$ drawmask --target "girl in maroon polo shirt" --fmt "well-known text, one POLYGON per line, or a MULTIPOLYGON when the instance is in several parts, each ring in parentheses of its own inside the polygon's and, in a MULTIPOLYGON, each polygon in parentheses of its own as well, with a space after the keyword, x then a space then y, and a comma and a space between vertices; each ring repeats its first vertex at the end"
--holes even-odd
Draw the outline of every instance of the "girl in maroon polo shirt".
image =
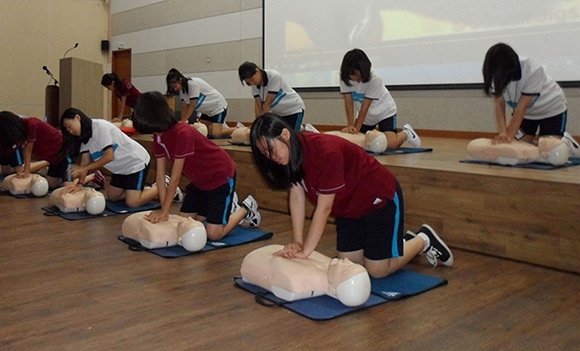
POLYGON ((173 198, 164 194, 174 194, 182 175, 186 176, 191 182, 187 187, 180 214, 206 223, 207 236, 211 240, 218 240, 224 237, 242 220, 252 226, 258 226, 261 219, 257 204, 253 196, 249 196, 239 205, 235 193, 235 164, 227 152, 200 133, 193 126, 186 123, 178 123, 164 96, 158 92, 148 92, 141 95, 136 104, 133 119, 134 126, 139 133, 153 133, 154 145, 153 153, 156 159, 156 184, 165 184, 166 164, 172 162, 170 180, 167 189, 163 186, 159 186, 159 194, 162 204, 161 210, 154 211, 144 218, 154 223, 167 221, 173 198))
POLYGON ((50 188, 54 188, 64 180, 68 164, 66 157, 59 157, 63 138, 61 131, 53 127, 47 123, 35 117, 22 118, 11 112, 3 110, 0 114, 0 146, 3 155, 13 154, 9 158, 15 159, 15 163, 11 165, 16 167, 17 176, 24 178, 46 166, 49 167, 46 175, 50 188))
POLYGON ((403 196, 400 186, 392 173, 361 147, 337 136, 306 132, 298 133, 279 117, 271 113, 267 113, 253 123, 250 135, 253 156, 258 169, 270 186, 277 189, 290 189, 290 207, 293 229, 293 241, 275 254, 288 258, 306 258, 316 249, 329 216, 335 216, 336 222, 338 256, 364 265, 371 276, 379 278, 389 275, 402 267, 420 252, 425 252, 431 263, 436 264, 438 259, 446 266, 453 265, 453 254, 430 226, 424 224, 415 237, 409 237, 408 241, 403 241, 404 211, 403 196), (304 234, 305 210, 306 198, 316 206, 306 237, 304 234))
POLYGON ((137 100, 141 93, 132 83, 126 80, 121 80, 115 72, 104 74, 101 81, 101 85, 114 93, 115 97, 119 100, 118 111, 117 115, 113 117, 112 122, 121 122, 123 119, 125 107, 126 106, 133 108, 137 100))

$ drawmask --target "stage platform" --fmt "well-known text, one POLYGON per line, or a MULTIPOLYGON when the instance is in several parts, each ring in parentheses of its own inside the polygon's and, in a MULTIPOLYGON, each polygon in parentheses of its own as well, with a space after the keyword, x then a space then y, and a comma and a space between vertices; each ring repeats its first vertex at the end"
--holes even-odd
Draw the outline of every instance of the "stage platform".
MULTIPOLYGON (((425 137, 423 141, 423 147, 433 148, 434 152, 384 156, 377 156, 380 162, 390 169, 397 177, 403 189, 406 209, 406 229, 416 230, 424 223, 430 224, 444 239, 452 247, 577 273, 580 273, 580 213, 580 166, 551 170, 539 170, 459 163, 467 157, 466 148, 469 140, 425 137)), ((255 196, 262 208, 288 213, 287 192, 270 190, 255 169, 249 146, 232 146, 228 140, 214 140, 228 151, 237 164, 237 192, 241 198, 249 194, 255 196)), ((150 136, 141 136, 137 138, 150 150, 150 136)))

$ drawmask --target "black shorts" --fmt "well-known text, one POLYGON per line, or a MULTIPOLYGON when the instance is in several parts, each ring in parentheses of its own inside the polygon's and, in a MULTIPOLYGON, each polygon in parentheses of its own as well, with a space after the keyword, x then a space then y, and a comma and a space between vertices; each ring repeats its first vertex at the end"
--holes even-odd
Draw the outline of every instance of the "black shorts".
POLYGON ((206 115, 207 114, 203 114, 198 118, 201 120, 208 121, 212 123, 220 123, 220 124, 224 123, 227 115, 227 109, 224 109, 224 111, 216 115, 212 116, 206 115))
POLYGON ((189 214, 196 214, 206 218, 206 222, 210 224, 223 225, 228 223, 232 207, 232 203, 235 189, 235 176, 225 184, 213 190, 208 191, 200 189, 191 183, 186 188, 186 193, 180 211, 189 214))
POLYGON ((396 127, 396 114, 392 116, 382 120, 377 124, 371 126, 363 124, 361 127, 360 133, 365 133, 368 131, 376 129, 377 125, 379 127, 379 131, 384 132, 392 132, 396 133, 397 132, 396 127))
POLYGON ((67 178, 67 172, 69 163, 67 159, 68 158, 63 158, 61 161, 55 164, 49 164, 48 170, 46 175, 51 177, 66 180, 70 180, 68 179, 67 178))
POLYGON ((4 166, 8 166, 15 167, 22 166, 24 163, 23 154, 20 148, 16 148, 12 153, 8 154, 4 154, 0 156, 0 165, 4 166))
POLYGON ((386 206, 376 210, 359 219, 354 219, 336 218, 337 242, 337 251, 346 253, 360 250, 364 250, 364 257, 373 260, 380 260, 393 258, 403 256, 404 216, 404 203, 402 191, 398 183, 397 184, 396 192, 393 200, 387 202, 386 206))
POLYGON ((301 111, 301 112, 290 115, 285 116, 281 116, 282 119, 286 121, 289 125, 297 131, 301 129, 302 122, 304 117, 304 110, 301 111))
POLYGON ((521 122, 520 129, 527 135, 536 135, 537 132, 539 136, 549 136, 547 135, 563 136, 563 134, 566 130, 567 116, 567 110, 562 113, 554 116, 539 120, 535 120, 525 119, 521 122))
POLYGON ((113 174, 111 178, 110 184, 111 186, 127 190, 143 190, 144 188, 148 173, 149 165, 145 165, 143 170, 127 175, 113 174))

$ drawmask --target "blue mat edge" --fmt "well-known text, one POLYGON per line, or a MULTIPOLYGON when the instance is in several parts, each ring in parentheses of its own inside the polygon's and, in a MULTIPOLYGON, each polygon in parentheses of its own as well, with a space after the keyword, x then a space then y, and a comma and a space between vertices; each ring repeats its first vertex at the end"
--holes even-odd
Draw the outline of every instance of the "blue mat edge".
POLYGON ((119 235, 117 237, 118 240, 128 245, 128 249, 132 251, 141 251, 151 253, 159 257, 169 259, 173 259, 192 255, 224 248, 232 247, 247 244, 254 242, 267 240, 273 237, 273 232, 268 231, 256 228, 247 228, 245 229, 258 230, 264 233, 263 234, 249 241, 244 242, 236 244, 226 245, 216 245, 211 243, 217 243, 212 241, 208 241, 204 248, 199 251, 194 252, 190 252, 183 249, 183 254, 170 256, 162 254, 163 250, 176 247, 169 247, 153 249, 149 249, 142 246, 137 240, 119 235))
POLYGON ((41 208, 44 212, 44 216, 53 216, 60 217, 66 220, 72 221, 88 219, 98 218, 111 216, 120 214, 109 210, 105 208, 105 210, 100 214, 96 215, 92 215, 84 211, 80 212, 75 212, 65 213, 61 211, 57 206, 52 205, 50 206, 46 206, 41 208))
POLYGON ((399 155, 415 153, 431 152, 434 150, 431 148, 418 148, 402 147, 395 150, 388 150, 380 153, 376 153, 368 151, 366 152, 369 154, 375 156, 380 156, 399 155))
MULTIPOLYGON (((299 310, 291 308, 292 303, 298 303, 305 300, 287 301, 277 297, 269 291, 258 286, 243 281, 242 277, 234 277, 234 286, 254 295, 256 300, 262 298, 272 302, 272 306, 283 307, 297 314, 312 320, 319 321, 331 320, 351 313, 364 310, 388 302, 401 300, 430 291, 436 288, 447 285, 448 281, 442 278, 408 270, 402 269, 397 272, 418 274, 436 281, 436 283, 432 284, 428 288, 412 294, 403 295, 396 298, 389 298, 375 291, 375 289, 371 288, 371 294, 368 300, 362 306, 350 307, 341 305, 341 311, 331 314, 326 317, 321 317, 317 318, 304 313, 299 310)), ((304 300, 327 299, 338 301, 331 297, 325 295, 304 300)))
POLYGON ((562 165, 557 166, 550 164, 536 162, 530 163, 511 165, 505 165, 497 163, 486 161, 465 159, 459 161, 460 163, 471 164, 483 165, 490 166, 509 167, 526 169, 549 170, 561 169, 574 166, 580 165, 580 158, 575 158, 571 157, 568 162, 562 165))

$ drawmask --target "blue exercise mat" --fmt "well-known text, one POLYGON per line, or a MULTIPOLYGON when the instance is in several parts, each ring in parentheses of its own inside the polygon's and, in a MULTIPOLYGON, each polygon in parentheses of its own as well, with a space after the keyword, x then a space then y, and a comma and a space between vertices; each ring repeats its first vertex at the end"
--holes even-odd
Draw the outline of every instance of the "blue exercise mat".
POLYGON ((125 200, 115 201, 108 201, 107 199, 106 204, 107 211, 108 210, 118 214, 132 213, 145 211, 154 210, 160 208, 161 204, 157 202, 151 201, 141 206, 132 208, 127 206, 125 200))
POLYGON ((85 211, 75 212, 62 212, 58 207, 53 205, 53 206, 42 207, 45 216, 57 216, 70 221, 79 220, 98 218, 116 215, 119 214, 109 210, 105 208, 105 209, 101 214, 93 215, 85 211))
POLYGON ((554 165, 546 163, 535 162, 522 164, 510 165, 504 165, 497 163, 486 161, 477 160, 473 160, 467 159, 459 161, 461 163, 466 163, 484 165, 492 166, 509 167, 529 169, 546 170, 551 170, 564 168, 574 166, 580 165, 580 158, 569 158, 568 162, 562 165, 554 165))
POLYGON ((96 215, 92 215, 85 211, 73 212, 63 212, 56 206, 52 206, 42 207, 45 216, 58 216, 67 220, 79 220, 97 218, 111 216, 121 214, 131 213, 151 210, 160 208, 160 204, 156 202, 150 202, 142 206, 134 208, 128 208, 124 200, 119 201, 107 201, 105 210, 101 213, 96 215))
POLYGON ((245 244, 257 241, 265 240, 269 239, 273 236, 273 232, 269 232, 256 228, 248 228, 241 226, 237 226, 225 237, 218 241, 214 241, 208 240, 207 244, 202 250, 195 252, 191 252, 178 245, 174 246, 154 249, 149 249, 144 247, 136 240, 122 236, 118 236, 119 240, 127 244, 129 249, 133 251, 146 251, 165 258, 174 258, 181 257, 201 252, 210 251, 217 249, 245 244))
POLYGON ((255 294, 257 302, 263 305, 270 306, 281 306, 307 318, 314 320, 329 320, 350 313, 395 300, 416 295, 447 284, 447 280, 440 278, 406 270, 400 270, 382 279, 371 279, 371 294, 368 300, 362 305, 354 307, 350 307, 346 306, 336 299, 326 295, 294 301, 286 301, 277 297, 272 293, 262 288, 252 284, 244 282, 242 278, 234 278, 235 285, 249 292, 255 294))
POLYGON ((376 156, 385 155, 397 155, 414 153, 431 152, 434 150, 431 148, 416 148, 402 147, 394 150, 388 150, 380 153, 376 153, 368 151, 367 152, 372 155, 376 156))

